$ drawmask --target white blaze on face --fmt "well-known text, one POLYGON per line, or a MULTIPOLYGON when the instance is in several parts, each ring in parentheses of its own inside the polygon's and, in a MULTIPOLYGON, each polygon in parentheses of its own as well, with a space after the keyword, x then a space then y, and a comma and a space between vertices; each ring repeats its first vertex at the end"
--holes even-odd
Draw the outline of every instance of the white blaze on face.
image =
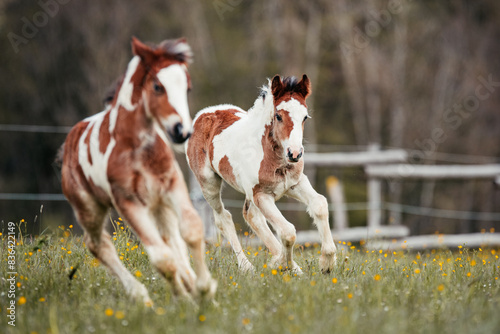
POLYGON ((158 79, 164 87, 168 96, 169 102, 179 115, 181 118, 176 120, 176 117, 169 117, 169 119, 165 120, 163 125, 167 128, 172 128, 179 120, 183 126, 183 134, 186 136, 190 131, 192 126, 189 111, 187 96, 188 83, 185 68, 184 66, 178 64, 174 64, 160 70, 157 75, 158 79))
POLYGON ((308 112, 306 107, 298 101, 293 98, 289 100, 281 102, 277 107, 278 110, 284 110, 288 111, 290 117, 293 123, 293 128, 288 139, 283 142, 284 151, 286 157, 288 148, 294 155, 298 155, 303 149, 302 143, 303 141, 303 131, 302 124, 306 116, 308 116, 308 112))

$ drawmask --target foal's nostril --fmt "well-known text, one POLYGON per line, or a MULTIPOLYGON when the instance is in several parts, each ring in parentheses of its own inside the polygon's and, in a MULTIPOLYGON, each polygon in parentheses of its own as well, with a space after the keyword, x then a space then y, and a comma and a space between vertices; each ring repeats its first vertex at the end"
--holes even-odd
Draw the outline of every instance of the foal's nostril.
POLYGON ((303 149, 301 149, 299 153, 295 156, 294 155, 294 154, 289 147, 287 150, 287 156, 289 160, 289 161, 294 162, 298 162, 301 157, 302 157, 303 153, 303 149))
POLYGON ((172 129, 170 133, 171 138, 173 142, 179 144, 184 142, 189 138, 191 133, 189 133, 185 135, 183 133, 184 128, 182 124, 180 123, 176 123, 172 129))
POLYGON ((182 137, 183 125, 181 123, 177 123, 174 127, 173 132, 174 137, 178 138, 182 137))

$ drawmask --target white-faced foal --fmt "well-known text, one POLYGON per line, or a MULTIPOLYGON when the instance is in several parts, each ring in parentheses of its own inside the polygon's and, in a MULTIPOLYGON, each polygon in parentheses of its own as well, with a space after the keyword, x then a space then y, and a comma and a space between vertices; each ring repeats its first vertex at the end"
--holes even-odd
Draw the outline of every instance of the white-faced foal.
POLYGON ((292 197, 306 204, 307 209, 319 231, 322 242, 322 253, 320 257, 320 267, 323 272, 332 271, 335 261, 336 248, 332 238, 328 220, 329 213, 326 198, 315 191, 303 171, 303 160, 304 150, 302 145, 304 124, 309 115, 305 100, 310 93, 310 82, 305 74, 299 82, 294 77, 288 77, 283 80, 277 75, 263 88, 253 107, 247 112, 236 106, 230 105, 221 105, 207 108, 200 111, 194 120, 193 133, 187 144, 187 153, 189 164, 200 184, 205 198, 213 209, 216 224, 224 236, 230 243, 237 257, 240 269, 245 270, 254 269, 252 265, 245 256, 235 230, 231 215, 225 208, 221 200, 221 185, 222 179, 246 196, 243 213, 245 219, 255 233, 265 244, 273 256, 271 266, 291 269, 299 274, 301 270, 293 260, 293 248, 296 237, 296 231, 294 225, 287 221, 275 205, 275 201, 284 196, 292 197), (278 239, 274 236, 266 221, 272 225, 278 234, 278 239))
POLYGON ((115 275, 120 279, 129 294, 150 303, 147 289, 128 272, 118 257, 109 235, 103 227, 110 207, 114 206, 141 240, 153 264, 162 275, 170 281, 176 294, 188 297, 199 294, 213 296, 216 288, 204 260, 204 231, 202 221, 193 207, 181 172, 167 138, 177 143, 182 143, 189 137, 192 125, 186 96, 190 85, 187 63, 191 56, 190 48, 184 39, 165 41, 157 46, 148 46, 133 38, 132 48, 135 55, 130 62, 124 77, 105 110, 78 123, 70 132, 63 147, 62 184, 63 192, 72 206, 78 220, 85 232, 85 242, 91 252, 115 275), (194 263, 194 272, 190 265, 186 244, 190 247, 194 263))

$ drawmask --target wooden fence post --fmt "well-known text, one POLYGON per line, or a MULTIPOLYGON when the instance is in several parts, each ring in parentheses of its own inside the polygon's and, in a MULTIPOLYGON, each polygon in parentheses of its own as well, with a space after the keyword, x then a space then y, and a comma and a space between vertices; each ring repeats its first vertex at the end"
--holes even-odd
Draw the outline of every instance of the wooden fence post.
POLYGON ((334 219, 333 222, 333 229, 337 231, 342 231, 348 227, 348 222, 346 213, 345 208, 346 208, 345 203, 342 183, 334 176, 329 176, 326 182, 327 184, 327 190, 334 209, 333 212, 334 219))
MULTIPOLYGON (((374 229, 378 228, 381 224, 382 216, 381 186, 381 178, 369 177, 367 182, 368 204, 368 220, 367 224, 369 228, 374 229)), ((375 152, 380 150, 380 144, 371 144, 367 150, 371 152, 375 152)))

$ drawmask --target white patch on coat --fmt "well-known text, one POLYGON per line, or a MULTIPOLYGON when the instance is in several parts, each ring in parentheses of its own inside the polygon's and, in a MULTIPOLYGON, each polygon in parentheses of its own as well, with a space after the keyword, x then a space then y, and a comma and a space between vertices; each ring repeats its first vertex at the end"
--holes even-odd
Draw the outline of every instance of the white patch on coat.
MULTIPOLYGON (((132 103, 133 87, 133 83, 130 81, 134 73, 135 73, 140 62, 140 56, 134 56, 129 63, 127 69, 125 77, 119 91, 116 105, 117 104, 122 106, 129 111, 134 111, 135 107, 132 103)), ((111 129, 111 122, 110 127, 111 129)))
MULTIPOLYGON (((251 194, 254 185, 258 183, 260 166, 264 157, 264 153, 262 145, 262 136, 264 135, 266 122, 258 121, 260 114, 250 114, 245 112, 237 106, 229 105, 223 105, 227 109, 236 109, 242 111, 235 114, 241 118, 213 138, 214 154, 212 164, 216 172, 220 174, 219 165, 220 160, 225 156, 227 156, 233 172, 236 182, 237 190, 247 194, 251 194)), ((213 108, 217 108, 214 110, 222 110, 220 106, 210 108, 207 112, 212 112, 213 108)))
MULTIPOLYGON (((191 119, 189 111, 187 96, 188 82, 185 69, 180 64, 174 64, 160 70, 157 75, 159 80, 166 90, 169 102, 179 115, 182 123, 185 135, 191 131, 191 119)), ((169 128, 176 124, 168 124, 169 128)))
POLYGON ((101 126, 105 116, 109 109, 108 109, 84 120, 89 122, 86 129, 79 140, 79 150, 78 155, 79 163, 87 180, 92 180, 95 186, 102 188, 111 198, 111 188, 108 179, 107 173, 108 161, 112 151, 116 144, 116 141, 111 134, 109 144, 106 148, 104 154, 100 152, 99 134, 101 126), (85 141, 91 128, 93 129, 90 135, 88 147, 85 141), (92 161, 92 165, 87 157, 90 147, 90 154, 92 161))

